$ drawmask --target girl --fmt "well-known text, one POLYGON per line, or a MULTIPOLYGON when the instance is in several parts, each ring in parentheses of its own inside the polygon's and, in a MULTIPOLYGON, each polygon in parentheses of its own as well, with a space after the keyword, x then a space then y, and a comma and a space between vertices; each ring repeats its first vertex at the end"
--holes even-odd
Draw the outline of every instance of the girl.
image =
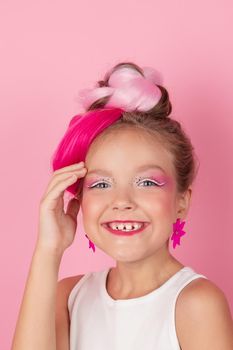
POLYGON ((193 183, 197 172, 196 161, 191 142, 178 121, 169 117, 172 108, 167 90, 158 81, 155 70, 148 68, 142 68, 131 62, 123 62, 114 67, 95 88, 83 90, 80 98, 86 111, 72 118, 67 131, 55 151, 52 164, 54 173, 41 200, 37 243, 34 252, 13 341, 12 350, 142 350, 178 350, 233 350, 233 328, 230 310, 224 293, 213 283, 173 257, 168 248, 170 238, 173 250, 181 241, 185 233, 185 220, 190 204, 193 183), (95 252, 95 245, 116 260, 115 267, 63 279, 57 282, 59 269, 63 253, 73 243, 77 226, 77 216, 81 205, 84 227, 91 251, 95 252), (65 213, 63 196, 66 190, 75 196, 69 202, 65 213))

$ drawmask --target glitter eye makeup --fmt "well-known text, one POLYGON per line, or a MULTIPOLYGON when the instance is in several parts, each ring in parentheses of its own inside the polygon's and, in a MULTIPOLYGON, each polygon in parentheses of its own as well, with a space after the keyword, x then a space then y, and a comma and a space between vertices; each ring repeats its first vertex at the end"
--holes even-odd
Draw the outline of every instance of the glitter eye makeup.
MULTIPOLYGON (((151 185, 156 187, 164 186, 163 185, 167 182, 164 180, 164 176, 140 176, 135 178, 135 181, 137 185, 141 183, 143 183, 147 181, 152 183, 155 185, 151 185)), ((108 177, 104 177, 106 178, 100 178, 93 180, 87 180, 85 184, 86 187, 91 189, 92 188, 107 188, 98 186, 101 185, 103 183, 107 185, 112 182, 112 179, 108 177)), ((146 187, 150 187, 152 186, 150 185, 148 186, 143 186, 146 187)))
POLYGON ((105 183, 109 183, 111 182, 111 178, 105 177, 106 178, 101 178, 89 180, 87 179, 85 182, 85 187, 89 188, 93 188, 96 185, 103 182, 105 183))
POLYGON ((151 182, 152 182, 157 186, 161 186, 165 184, 165 181, 162 181, 162 179, 158 180, 158 178, 153 176, 149 176, 151 177, 138 177, 136 181, 137 184, 141 182, 142 182, 142 183, 146 181, 151 182))

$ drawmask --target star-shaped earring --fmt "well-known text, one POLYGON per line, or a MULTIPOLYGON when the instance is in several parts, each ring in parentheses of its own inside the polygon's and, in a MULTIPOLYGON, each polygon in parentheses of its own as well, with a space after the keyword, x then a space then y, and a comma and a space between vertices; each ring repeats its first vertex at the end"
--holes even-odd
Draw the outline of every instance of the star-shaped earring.
POLYGON ((179 217, 174 225, 173 223, 173 233, 171 237, 171 240, 173 240, 173 248, 175 248, 177 244, 180 245, 180 237, 182 237, 186 232, 182 230, 184 226, 185 222, 186 221, 180 222, 180 218, 179 217))

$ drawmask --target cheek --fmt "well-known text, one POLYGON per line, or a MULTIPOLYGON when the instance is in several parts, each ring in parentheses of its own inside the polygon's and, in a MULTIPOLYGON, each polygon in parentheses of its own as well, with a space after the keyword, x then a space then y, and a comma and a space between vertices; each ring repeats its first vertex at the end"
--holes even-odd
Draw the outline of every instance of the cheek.
POLYGON ((161 217, 163 216, 168 217, 171 212, 173 211, 172 208, 173 205, 171 195, 168 193, 161 193, 158 195, 150 196, 150 198, 141 196, 140 200, 140 204, 141 208, 155 217, 161 217))
POLYGON ((172 217, 174 210, 175 203, 174 200, 174 190, 173 192, 174 187, 171 185, 165 189, 165 187, 161 190, 155 193, 151 193, 150 196, 146 195, 142 195, 140 198, 140 202, 141 206, 156 216, 163 216, 168 218, 171 214, 172 217))
POLYGON ((84 196, 81 206, 82 214, 82 218, 83 228, 86 233, 90 238, 90 236, 94 229, 96 224, 96 221, 98 217, 98 205, 96 204, 92 201, 88 200, 88 198, 84 196))
POLYGON ((83 197, 81 205, 83 217, 84 218, 98 217, 98 212, 99 214, 100 210, 99 200, 95 199, 95 198, 87 193, 88 194, 84 194, 83 197))

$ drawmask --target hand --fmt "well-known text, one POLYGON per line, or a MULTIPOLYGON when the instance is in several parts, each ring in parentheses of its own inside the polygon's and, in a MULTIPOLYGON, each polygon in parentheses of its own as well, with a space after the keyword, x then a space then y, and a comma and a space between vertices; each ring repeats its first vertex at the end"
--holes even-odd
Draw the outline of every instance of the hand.
POLYGON ((74 239, 77 226, 77 216, 80 207, 80 203, 77 199, 73 198, 68 202, 66 214, 64 211, 64 193, 67 188, 77 181, 77 179, 85 176, 87 170, 84 166, 83 162, 71 165, 55 171, 49 183, 46 191, 40 202, 39 225, 39 231, 37 243, 37 248, 49 249, 50 251, 62 253, 71 245, 74 239), (76 175, 76 178, 72 178, 72 175, 76 175))

